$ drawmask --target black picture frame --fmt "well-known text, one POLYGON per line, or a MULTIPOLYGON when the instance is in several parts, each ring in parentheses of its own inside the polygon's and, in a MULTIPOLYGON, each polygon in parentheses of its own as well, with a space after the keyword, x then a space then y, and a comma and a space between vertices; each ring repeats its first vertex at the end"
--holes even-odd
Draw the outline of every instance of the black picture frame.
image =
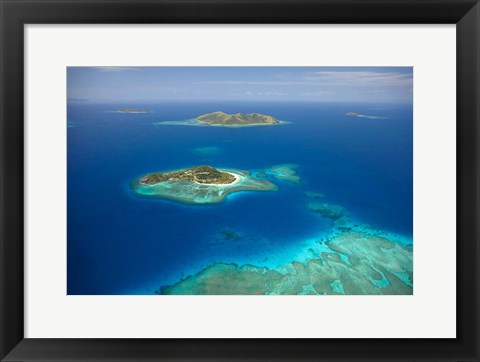
POLYGON ((477 0, 269 0, 250 1, 246 0, 129 0, 123 1, 95 0, 0 0, 1 22, 1 159, 0 182, 1 291, 0 358, 4 361, 259 361, 479 361, 479 163, 479 130, 480 6, 477 0), (411 24, 456 24, 457 54, 457 255, 457 338, 453 339, 28 339, 24 338, 24 113, 24 24, 133 24, 137 23, 243 23, 279 24, 302 23, 371 24, 386 23, 411 24))

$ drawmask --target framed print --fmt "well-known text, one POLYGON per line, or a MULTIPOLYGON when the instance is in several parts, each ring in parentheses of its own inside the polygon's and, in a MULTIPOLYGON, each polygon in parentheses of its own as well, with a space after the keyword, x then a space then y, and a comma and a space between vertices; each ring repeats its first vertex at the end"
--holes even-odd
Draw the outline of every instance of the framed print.
POLYGON ((476 1, 284 2, 56 1, 17 2, 1 0, 2 22, 2 204, 2 290, 1 357, 3 361, 64 360, 306 360, 429 360, 478 361, 478 68, 479 5, 476 1))
POLYGON ((67 295, 74 295, 333 295, 413 295, 413 68, 403 67, 138 67, 68 67, 67 73, 67 295), (387 215, 384 229, 399 230, 393 235, 358 220, 368 219, 382 225, 381 216, 387 215), (104 187, 113 179, 130 179, 126 185, 107 192, 104 187), (365 197, 346 197, 351 206, 339 203, 346 191, 365 197), (113 167, 120 153, 131 159, 113 167), (292 140, 294 114, 301 114, 292 140), (155 235, 173 241, 159 243, 155 235), (330 123, 321 125, 318 119, 331 119, 330 123), (386 157, 379 161, 379 148, 386 157), (106 139, 98 143, 102 130, 106 139), (156 164, 165 170, 153 170, 156 164), (119 256, 111 256, 114 247, 119 256))

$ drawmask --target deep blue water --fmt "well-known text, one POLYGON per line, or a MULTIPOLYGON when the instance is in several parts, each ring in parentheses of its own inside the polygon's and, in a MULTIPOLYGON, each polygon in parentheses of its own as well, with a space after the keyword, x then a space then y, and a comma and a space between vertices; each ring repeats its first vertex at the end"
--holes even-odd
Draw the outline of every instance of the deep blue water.
POLYGON ((151 293, 165 283, 171 283, 215 261, 273 265, 290 254, 292 259, 305 240, 320 237, 330 225, 319 216, 305 210, 304 191, 317 191, 327 195, 324 201, 344 206, 354 219, 408 238, 412 237, 412 188, 413 126, 411 105, 284 103, 162 103, 153 105, 126 105, 152 110, 150 114, 125 114, 110 112, 125 105, 68 104, 68 170, 67 181, 68 237, 67 244, 68 294, 114 294, 151 293), (175 169, 203 164, 219 167, 253 170, 286 163, 297 164, 302 183, 298 185, 275 181, 281 189, 277 192, 246 192, 230 195, 225 203, 205 206, 192 206, 154 199, 137 198, 129 189, 129 181, 148 172, 175 169), (292 123, 279 126, 238 128, 214 127, 161 126, 153 124, 162 121, 180 121, 219 110, 229 113, 264 113, 292 123), (227 240, 221 237, 223 230, 232 230, 240 236, 241 240, 227 240), (350 111, 388 118, 372 119, 345 116, 350 111), (195 150, 202 147, 218 147, 217 153, 203 154, 195 150))

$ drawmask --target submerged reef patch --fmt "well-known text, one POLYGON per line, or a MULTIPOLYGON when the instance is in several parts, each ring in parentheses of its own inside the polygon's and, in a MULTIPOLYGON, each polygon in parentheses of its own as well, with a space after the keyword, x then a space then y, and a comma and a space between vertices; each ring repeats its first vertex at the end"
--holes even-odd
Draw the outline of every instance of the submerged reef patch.
POLYGON ((241 240, 241 238, 238 234, 238 233, 230 229, 225 229, 220 232, 220 233, 223 239, 227 241, 236 241, 241 240))
POLYGON ((264 295, 275 288, 285 277, 277 271, 266 268, 249 265, 238 266, 234 264, 217 263, 203 270, 199 273, 192 277, 188 277, 176 285, 168 287, 162 287, 158 294, 211 295, 264 295))
POLYGON ((337 220, 345 215, 345 210, 342 206, 331 204, 313 201, 306 204, 306 209, 312 212, 320 214, 323 217, 333 220, 337 220))
POLYGON ((303 193, 306 198, 313 199, 321 199, 325 198, 325 194, 318 192, 311 191, 307 191, 303 193))
POLYGON ((196 126, 205 127, 206 125, 202 122, 199 121, 195 119, 187 119, 189 120, 177 121, 164 121, 153 123, 153 125, 160 126, 196 126))
POLYGON ((158 294, 210 295, 273 295, 316 294, 377 295, 413 295, 413 272, 412 251, 397 244, 383 237, 368 235, 357 231, 345 234, 341 234, 326 242, 329 251, 320 252, 312 258, 303 263, 295 261, 274 269, 259 266, 216 263, 204 269, 195 275, 187 277, 173 285, 160 287, 158 294))
POLYGON ((220 148, 216 146, 205 146, 203 147, 198 147, 193 149, 193 152, 198 155, 205 156, 212 156, 217 154, 220 150, 220 148))
POLYGON ((271 177, 292 183, 297 184, 301 182, 301 178, 297 175, 296 170, 299 167, 295 164, 280 164, 282 165, 277 165, 266 169, 259 172, 257 176, 261 178, 260 174, 264 177, 271 177))

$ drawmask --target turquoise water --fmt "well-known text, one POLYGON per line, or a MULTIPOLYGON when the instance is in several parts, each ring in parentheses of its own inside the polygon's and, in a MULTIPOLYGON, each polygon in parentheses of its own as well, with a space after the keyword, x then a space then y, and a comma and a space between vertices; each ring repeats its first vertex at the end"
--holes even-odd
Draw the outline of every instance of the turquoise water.
POLYGON ((68 229, 67 282, 68 294, 152 294, 162 285, 170 284, 215 262, 229 262, 277 267, 283 263, 307 258, 325 246, 316 241, 342 231, 330 219, 308 210, 306 204, 313 201, 337 205, 346 210, 345 226, 387 235, 399 243, 412 243, 412 189, 413 126, 411 105, 291 103, 170 103, 127 105, 134 108, 149 108, 153 113, 126 114, 111 112, 125 105, 77 103, 68 105, 68 229), (230 194, 219 204, 193 205, 178 204, 172 201, 137 197, 129 187, 133 179, 150 172, 185 168, 205 163, 218 168, 248 170, 262 170, 279 164, 294 164, 302 182, 296 183, 269 177, 278 187, 277 191, 261 192, 249 191, 230 194), (265 113, 288 123, 279 126, 242 128, 171 126, 157 123, 189 120, 198 115, 218 110, 230 113, 265 113), (305 191, 325 194, 324 198, 313 200, 305 197, 305 191), (355 112, 369 117, 347 117, 346 112, 355 112))

